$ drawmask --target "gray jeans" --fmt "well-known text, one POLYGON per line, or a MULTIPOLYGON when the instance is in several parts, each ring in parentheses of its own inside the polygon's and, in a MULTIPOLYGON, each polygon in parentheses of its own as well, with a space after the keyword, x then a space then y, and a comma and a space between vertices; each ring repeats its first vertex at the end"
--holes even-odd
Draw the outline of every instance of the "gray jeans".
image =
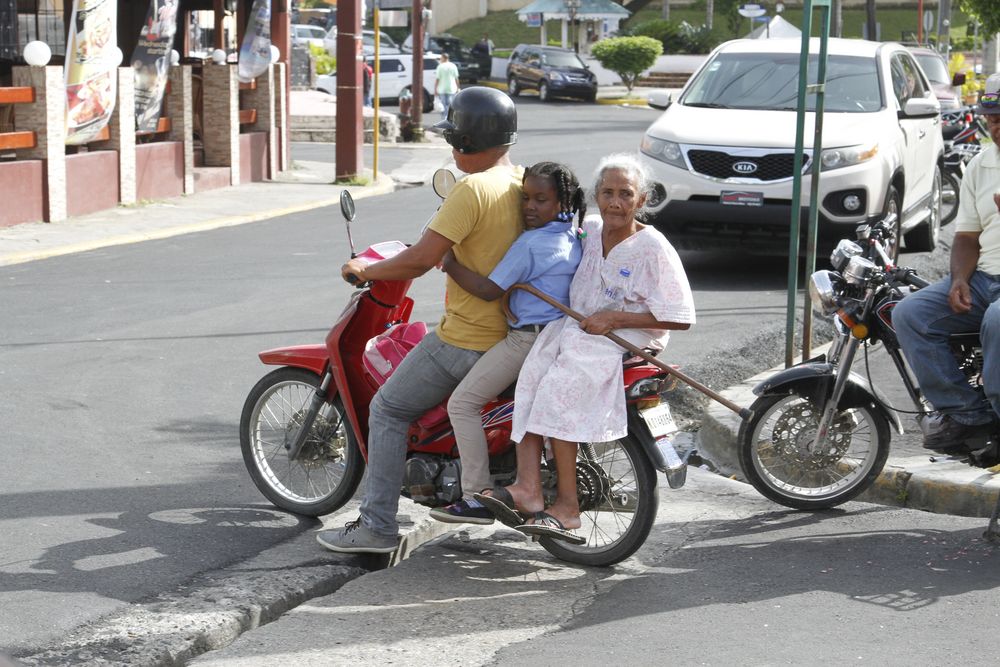
POLYGON ((374 397, 370 406, 367 480, 360 508, 363 522, 373 533, 395 537, 399 531, 396 516, 403 480, 407 446, 406 435, 410 424, 428 410, 444 401, 484 353, 455 347, 441 341, 432 331, 411 351, 374 397))

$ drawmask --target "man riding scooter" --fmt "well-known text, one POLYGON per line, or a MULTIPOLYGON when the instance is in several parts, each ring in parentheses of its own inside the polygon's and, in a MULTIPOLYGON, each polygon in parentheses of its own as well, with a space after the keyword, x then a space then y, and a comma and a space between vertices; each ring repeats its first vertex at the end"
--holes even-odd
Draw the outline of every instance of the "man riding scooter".
MULTIPOLYGON (((482 275, 489 275, 521 231, 520 199, 523 169, 510 162, 508 153, 517 136, 516 107, 507 95, 487 87, 468 87, 455 94, 447 118, 436 125, 452 148, 457 168, 469 175, 458 181, 418 242, 390 259, 369 265, 353 259, 342 267, 342 276, 349 281, 414 279, 437 267, 450 248, 460 263, 482 275)), ((507 335, 507 322, 499 301, 488 302, 478 299, 447 278, 445 313, 436 330, 428 334, 408 355, 375 396, 370 405, 367 476, 359 516, 341 529, 321 531, 316 539, 332 551, 354 553, 392 553, 398 546, 397 510, 404 473, 407 430, 411 422, 442 401, 454 390, 482 354, 507 335)))
POLYGON ((993 74, 987 80, 976 111, 986 119, 993 142, 969 162, 962 185, 950 266, 950 277, 908 296, 893 310, 892 321, 903 350, 925 396, 942 417, 923 422, 925 448, 944 452, 961 452, 966 441, 996 431, 1000 412, 1000 147, 1000 74, 993 74), (948 345, 949 334, 979 331, 982 345, 983 363, 982 378, 984 393, 970 386, 948 345))

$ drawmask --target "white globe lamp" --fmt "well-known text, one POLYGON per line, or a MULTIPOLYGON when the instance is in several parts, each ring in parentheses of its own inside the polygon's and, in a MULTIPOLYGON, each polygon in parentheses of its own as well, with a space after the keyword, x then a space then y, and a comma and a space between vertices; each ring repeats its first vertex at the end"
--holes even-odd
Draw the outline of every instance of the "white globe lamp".
POLYGON ((224 50, 220 49, 216 49, 211 53, 211 58, 214 63, 220 65, 226 63, 226 54, 224 50))
POLYGON ((170 57, 170 62, 172 66, 177 66, 180 62, 180 55, 178 51, 174 49, 175 50, 171 50, 170 57))
POLYGON ((51 58, 51 49, 45 42, 39 41, 33 41, 26 44, 22 54, 27 65, 41 67, 48 65, 51 58))
POLYGON ((278 47, 272 44, 270 47, 271 63, 277 63, 280 59, 281 55, 278 47))

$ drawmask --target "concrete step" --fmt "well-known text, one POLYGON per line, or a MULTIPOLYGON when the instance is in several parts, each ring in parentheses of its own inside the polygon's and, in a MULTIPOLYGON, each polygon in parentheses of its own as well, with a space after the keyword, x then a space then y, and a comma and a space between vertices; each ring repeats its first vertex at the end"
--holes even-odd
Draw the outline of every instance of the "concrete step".
POLYGON ((195 191, 197 192, 228 187, 231 185, 231 171, 230 167, 205 167, 203 166, 194 168, 195 191))
POLYGON ((669 72, 650 72, 646 77, 640 78, 636 85, 643 87, 662 88, 682 88, 692 75, 691 73, 669 72))

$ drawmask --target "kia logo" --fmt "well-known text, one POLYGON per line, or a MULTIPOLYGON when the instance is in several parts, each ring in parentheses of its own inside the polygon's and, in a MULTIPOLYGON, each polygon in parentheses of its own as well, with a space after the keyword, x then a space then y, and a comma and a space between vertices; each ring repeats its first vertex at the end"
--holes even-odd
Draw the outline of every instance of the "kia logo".
POLYGON ((741 161, 733 164, 731 169, 740 174, 752 174, 757 170, 758 166, 756 163, 749 161, 741 161))

